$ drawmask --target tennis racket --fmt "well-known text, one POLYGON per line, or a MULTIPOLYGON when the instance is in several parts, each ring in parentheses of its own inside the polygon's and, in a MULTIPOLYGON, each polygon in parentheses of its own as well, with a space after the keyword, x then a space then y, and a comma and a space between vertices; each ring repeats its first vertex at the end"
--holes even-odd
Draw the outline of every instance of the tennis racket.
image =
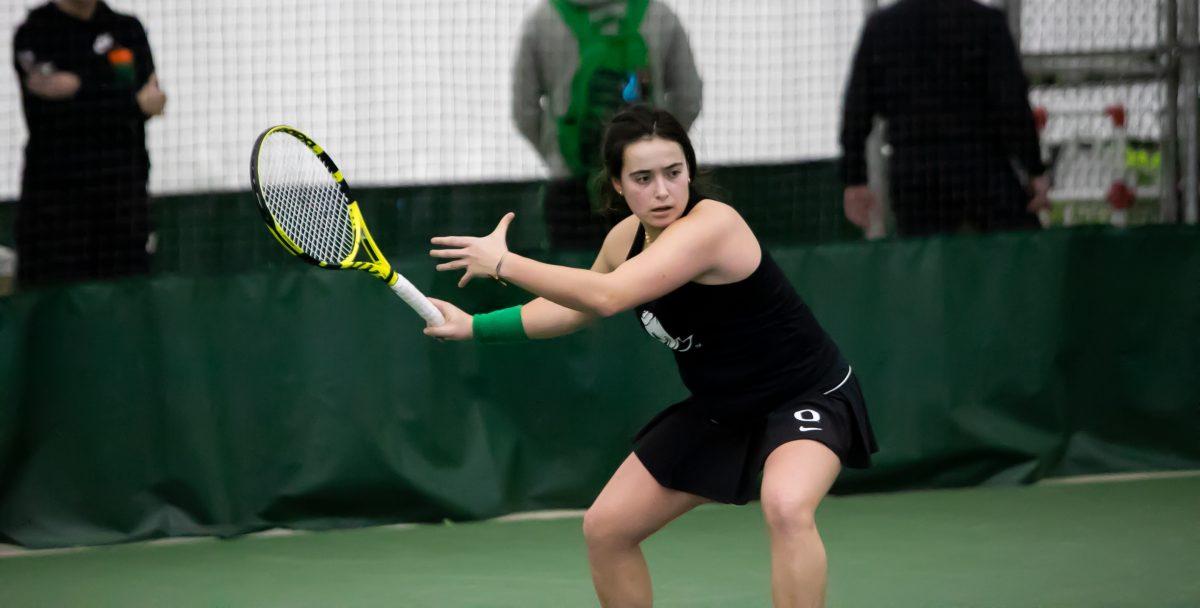
POLYGON ((386 282, 397 295, 432 326, 444 324, 444 317, 427 298, 389 264, 372 238, 344 176, 327 153, 314 140, 295 128, 279 124, 266 130, 255 141, 251 157, 251 184, 262 216, 270 232, 287 251, 309 263, 327 269, 353 269, 367 272, 386 282))

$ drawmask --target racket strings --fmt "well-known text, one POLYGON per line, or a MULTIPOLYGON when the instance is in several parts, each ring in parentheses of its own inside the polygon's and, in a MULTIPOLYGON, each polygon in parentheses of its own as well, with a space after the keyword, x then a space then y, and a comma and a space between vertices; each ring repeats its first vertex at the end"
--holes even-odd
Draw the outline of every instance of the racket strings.
POLYGON ((318 260, 329 263, 339 263, 347 260, 354 251, 357 235, 348 207, 349 201, 324 164, 305 144, 290 135, 279 133, 266 138, 259 156, 260 167, 259 172, 260 188, 269 211, 283 232, 307 254, 318 260))

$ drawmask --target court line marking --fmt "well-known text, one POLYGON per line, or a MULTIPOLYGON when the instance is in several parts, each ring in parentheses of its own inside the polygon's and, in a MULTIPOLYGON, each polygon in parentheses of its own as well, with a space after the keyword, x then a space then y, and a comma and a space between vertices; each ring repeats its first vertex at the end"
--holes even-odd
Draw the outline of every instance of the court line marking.
POLYGON ((584 509, 561 510, 553 510, 531 511, 516 513, 501 516, 485 521, 503 523, 509 522, 532 521, 543 521, 578 518, 582 518, 585 512, 584 509))
POLYGON ((1037 481, 1033 485, 1063 485, 1097 483, 1106 483, 1136 481, 1193 477, 1200 476, 1200 469, 1187 470, 1139 472, 1098 474, 1047 478, 1037 481))
MULTIPOLYGON (((1200 469, 1188 470, 1118 473, 1049 478, 1037 481, 1032 485, 1064 485, 1098 483, 1108 483, 1179 478, 1200 477, 1200 469)), ((502 523, 529 521, 546 521, 583 518, 585 509, 559 509, 514 513, 483 521, 502 523)), ((139 543, 139 542, 106 545, 35 549, 29 549, 16 545, 0 544, 0 558, 47 556, 83 552, 107 547, 139 543)), ((216 536, 191 536, 163 538, 140 542, 141 544, 154 546, 175 545, 216 540, 216 536)), ((265 538, 294 536, 313 533, 312 531, 283 528, 274 528, 244 535, 243 538, 265 538)), ((375 528, 397 530, 410 530, 439 524, 398 523, 350 529, 353 530, 375 528)), ((699 505, 698 510, 716 505, 699 505)))
POLYGON ((28 549, 18 545, 4 544, 0 544, 0 559, 12 557, 27 557, 57 555, 82 552, 96 548, 92 546, 62 547, 58 548, 28 549))

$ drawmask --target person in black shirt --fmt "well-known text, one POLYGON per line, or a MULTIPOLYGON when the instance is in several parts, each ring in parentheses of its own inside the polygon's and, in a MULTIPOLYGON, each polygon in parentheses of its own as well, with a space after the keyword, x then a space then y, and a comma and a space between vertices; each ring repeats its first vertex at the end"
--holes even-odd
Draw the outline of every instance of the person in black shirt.
POLYGON ((145 30, 135 17, 119 14, 98 0, 55 0, 32 10, 14 36, 14 64, 20 85, 28 135, 15 230, 19 283, 25 287, 56 282, 120 276, 148 271, 147 241, 149 233, 147 183, 150 165, 145 143, 144 121, 162 112, 167 99, 159 87, 145 30))
POLYGON ((862 32, 845 93, 841 136, 846 217, 864 229, 876 199, 868 188, 864 146, 876 115, 885 119, 893 153, 890 160, 890 194, 898 232, 902 235, 924 235, 947 232, 1000 230, 1038 227, 1037 212, 1050 206, 1046 194, 1049 184, 1041 158, 1033 115, 1028 102, 1028 84, 1022 70, 1018 53, 1002 13, 971 0, 902 0, 869 16, 862 32))
POLYGON ((516 284, 540 297, 522 306, 472 317, 447 302, 432 300, 447 319, 444 325, 424 329, 426 334, 440 339, 492 341, 565 335, 596 319, 631 309, 645 331, 671 349, 690 397, 658 414, 636 435, 634 451, 617 470, 583 518, 594 584, 603 606, 649 606, 652 596, 649 574, 639 543, 676 517, 707 501, 743 504, 759 493, 771 537, 773 591, 777 605, 816 605, 823 602, 826 576, 825 552, 814 522, 814 512, 843 466, 866 467, 876 447, 862 394, 854 372, 738 212, 728 205, 701 195, 689 185, 696 172, 695 154, 684 128, 668 112, 637 106, 615 116, 604 137, 605 192, 611 202, 627 205, 632 214, 610 230, 590 271, 546 264, 508 252, 504 237, 514 214, 508 213, 488 237, 434 237, 432 256, 451 260, 438 265, 438 270, 466 270, 458 285, 484 275, 516 284))

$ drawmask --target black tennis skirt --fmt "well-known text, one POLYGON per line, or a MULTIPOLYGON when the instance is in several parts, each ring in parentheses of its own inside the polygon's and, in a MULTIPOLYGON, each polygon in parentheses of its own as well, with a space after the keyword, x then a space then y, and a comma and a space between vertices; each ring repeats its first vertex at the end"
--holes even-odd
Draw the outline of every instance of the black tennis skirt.
POLYGON ((807 392, 777 397, 778 403, 749 405, 744 409, 765 413, 742 419, 716 418, 711 415, 713 409, 694 396, 670 406, 647 423, 634 438, 634 453, 662 486, 698 495, 721 503, 744 504, 758 496, 760 473, 767 458, 774 449, 790 441, 808 439, 824 444, 839 457, 844 467, 865 468, 870 466, 871 454, 878 450, 859 383, 850 366, 841 361, 815 387, 807 392))

